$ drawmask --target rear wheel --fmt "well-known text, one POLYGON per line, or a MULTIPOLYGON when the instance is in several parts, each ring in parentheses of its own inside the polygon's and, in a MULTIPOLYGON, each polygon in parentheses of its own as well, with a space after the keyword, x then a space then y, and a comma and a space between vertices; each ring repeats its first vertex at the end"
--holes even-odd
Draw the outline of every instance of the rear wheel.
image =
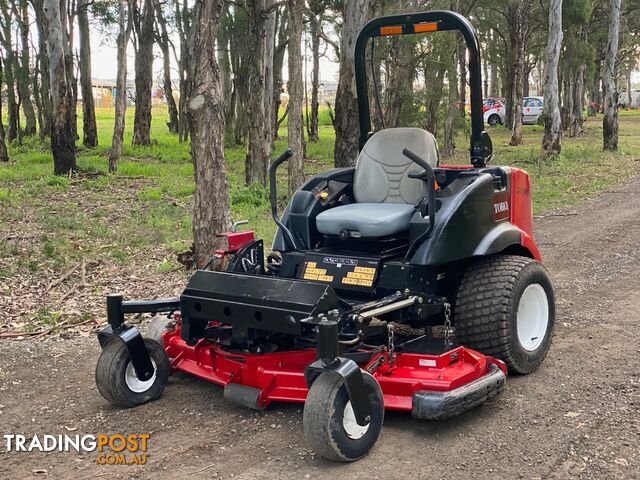
POLYGON ((376 442, 380 432, 384 416, 384 409, 382 392, 378 383, 369 373, 362 371, 363 379, 372 408, 372 413, 369 424, 362 426, 357 423, 352 406, 342 379, 337 375, 329 373, 323 373, 315 380, 310 389, 305 404, 303 416, 303 424, 306 439, 313 449, 324 458, 331 460, 347 462, 354 461, 366 455, 376 442))
POLYGON ((499 115, 495 114, 493 114, 489 116, 488 121, 489 125, 493 127, 497 125, 501 124, 501 120, 499 115))
POLYGON ((454 313, 456 336, 460 343, 488 355, 494 356, 504 361, 512 372, 522 374, 530 373, 538 368, 550 348, 555 323, 555 308, 553 288, 548 273, 540 262, 526 257, 504 255, 484 258, 473 264, 464 275, 457 294, 454 313))

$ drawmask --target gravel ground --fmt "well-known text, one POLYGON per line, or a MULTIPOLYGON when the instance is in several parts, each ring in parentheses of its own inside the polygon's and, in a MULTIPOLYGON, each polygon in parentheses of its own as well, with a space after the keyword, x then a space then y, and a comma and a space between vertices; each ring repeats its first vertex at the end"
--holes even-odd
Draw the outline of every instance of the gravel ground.
POLYGON ((2 433, 45 434, 150 433, 149 460, 145 466, 97 466, 95 453, 8 453, 0 450, 0 477, 5 478, 93 478, 101 476, 120 478, 195 478, 199 476, 240 479, 307 478, 443 478, 558 478, 640 478, 640 374, 638 368, 640 332, 640 176, 574 209, 552 212, 536 221, 536 237, 555 284, 558 306, 556 335, 549 355, 538 371, 526 377, 510 377, 505 393, 481 407, 450 421, 434 423, 414 421, 408 414, 387 413, 381 437, 369 456, 351 465, 336 464, 319 459, 303 444, 300 406, 278 405, 259 413, 225 403, 220 388, 180 374, 172 376, 161 400, 132 410, 120 410, 105 403, 94 386, 94 365, 100 349, 92 337, 51 337, 44 340, 0 340, 0 422, 2 433))

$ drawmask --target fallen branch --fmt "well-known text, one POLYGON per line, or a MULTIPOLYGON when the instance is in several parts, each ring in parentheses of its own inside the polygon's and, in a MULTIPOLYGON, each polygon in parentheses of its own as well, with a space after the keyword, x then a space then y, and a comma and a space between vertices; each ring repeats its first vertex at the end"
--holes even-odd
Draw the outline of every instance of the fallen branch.
POLYGON ((64 330, 75 327, 98 322, 93 318, 92 318, 85 321, 77 323, 69 324, 65 321, 46 329, 33 332, 14 332, 0 333, 0 338, 14 338, 24 336, 34 337, 38 338, 49 334, 57 329, 64 330))
POLYGON ((45 293, 48 292, 55 287, 59 285, 69 278, 71 276, 78 266, 78 264, 75 264, 72 268, 61 277, 57 280, 53 282, 46 288, 45 293))
POLYGON ((576 212, 570 212, 566 213, 553 213, 541 215, 534 216, 534 218, 539 219, 550 217, 560 217, 571 216, 575 216, 580 215, 576 212))
POLYGON ((195 471, 187 473, 189 475, 191 475, 202 472, 211 468, 215 466, 216 466, 216 464, 212 464, 210 465, 195 471))

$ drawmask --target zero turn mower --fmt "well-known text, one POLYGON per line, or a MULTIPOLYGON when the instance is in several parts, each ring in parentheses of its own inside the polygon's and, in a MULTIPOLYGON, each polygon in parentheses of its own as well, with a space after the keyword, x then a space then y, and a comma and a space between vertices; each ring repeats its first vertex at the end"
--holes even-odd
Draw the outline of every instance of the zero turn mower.
POLYGON ((272 252, 265 258, 262 240, 256 240, 252 231, 225 232, 228 247, 215 253, 227 266, 225 271, 196 270, 180 297, 150 301, 124 301, 121 295, 107 296, 108 326, 98 334, 102 350, 96 369, 96 383, 103 397, 117 406, 132 407, 160 397, 171 372, 183 372, 223 386, 226 399, 248 408, 263 409, 273 402, 304 402, 303 425, 308 443, 325 458, 349 462, 365 456, 379 437, 385 409, 410 412, 417 419, 444 420, 485 402, 503 390, 507 371, 524 375, 537 369, 550 347, 554 325, 554 292, 532 236, 532 207, 529 175, 518 168, 487 165, 493 158, 491 141, 483 126, 480 53, 476 32, 464 16, 445 10, 378 18, 364 27, 357 40, 355 57, 361 148, 356 167, 333 170, 311 178, 296 192, 281 218, 277 214, 276 169, 291 156, 287 151, 270 165, 270 202, 277 229, 272 252), (369 38, 451 30, 461 31, 469 53, 471 104, 470 166, 440 165, 435 138, 427 131, 415 128, 383 129, 372 134, 365 55, 369 38), (160 312, 146 339, 135 327, 124 323, 125 313, 160 312))

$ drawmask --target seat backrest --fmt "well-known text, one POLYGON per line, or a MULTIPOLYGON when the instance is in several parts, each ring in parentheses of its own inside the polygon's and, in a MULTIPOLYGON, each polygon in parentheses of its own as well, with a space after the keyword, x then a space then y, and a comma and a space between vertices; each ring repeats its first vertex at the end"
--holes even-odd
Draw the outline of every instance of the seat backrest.
POLYGON ((360 153, 357 163, 354 179, 354 195, 357 203, 400 203, 417 204, 426 193, 426 184, 420 180, 407 178, 409 172, 423 170, 419 166, 403 155, 402 150, 407 148, 426 160, 434 169, 438 163, 438 153, 436 141, 431 132, 418 128, 392 128, 382 130, 376 133, 369 139, 360 153))

